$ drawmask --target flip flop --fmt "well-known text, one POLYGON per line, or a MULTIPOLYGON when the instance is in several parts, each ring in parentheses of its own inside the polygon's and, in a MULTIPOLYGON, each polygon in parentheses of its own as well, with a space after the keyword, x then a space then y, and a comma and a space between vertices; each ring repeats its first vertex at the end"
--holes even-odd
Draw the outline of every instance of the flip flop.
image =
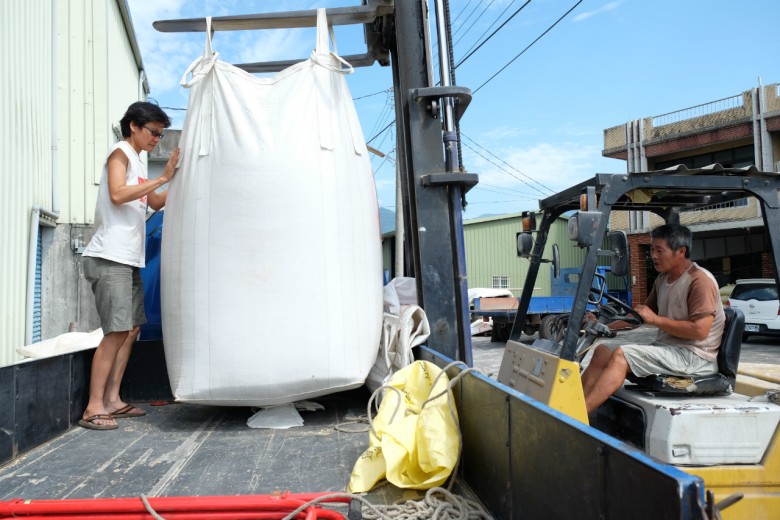
POLYGON ((146 415, 146 412, 139 408, 135 407, 132 405, 126 405, 126 406, 115 411, 109 414, 115 418, 129 418, 138 417, 146 415))
POLYGON ((109 425, 111 424, 97 424, 94 420, 111 420, 113 419, 112 415, 108 414, 96 414, 84 419, 79 420, 78 425, 86 429, 99 430, 111 430, 119 428, 117 424, 109 425))

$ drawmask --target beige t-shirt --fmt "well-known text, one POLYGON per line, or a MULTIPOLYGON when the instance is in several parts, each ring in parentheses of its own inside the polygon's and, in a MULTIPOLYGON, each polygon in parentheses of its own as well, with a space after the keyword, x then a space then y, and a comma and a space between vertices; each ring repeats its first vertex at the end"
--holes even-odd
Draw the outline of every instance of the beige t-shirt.
POLYGON ((677 320, 696 320, 711 314, 715 317, 708 336, 704 340, 683 339, 659 329, 656 341, 689 349, 702 358, 709 360, 716 360, 724 328, 725 318, 717 283, 711 273, 694 263, 680 278, 671 283, 667 272, 659 275, 645 303, 659 315, 677 320))

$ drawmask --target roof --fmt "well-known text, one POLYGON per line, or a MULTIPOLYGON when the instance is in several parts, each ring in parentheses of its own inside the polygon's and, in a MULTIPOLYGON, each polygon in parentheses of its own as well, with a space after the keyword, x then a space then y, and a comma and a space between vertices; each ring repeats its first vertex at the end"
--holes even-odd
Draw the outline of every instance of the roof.
POLYGON ((115 0, 120 10, 131 48, 138 68, 142 73, 144 92, 148 94, 150 89, 143 65, 142 58, 135 33, 131 15, 128 7, 127 0, 115 0))

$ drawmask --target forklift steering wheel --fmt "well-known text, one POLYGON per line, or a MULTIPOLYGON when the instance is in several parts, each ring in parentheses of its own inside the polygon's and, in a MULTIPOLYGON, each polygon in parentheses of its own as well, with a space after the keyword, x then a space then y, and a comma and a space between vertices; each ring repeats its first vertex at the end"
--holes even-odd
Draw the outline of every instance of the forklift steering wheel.
POLYGON ((634 308, 610 294, 602 292, 600 288, 590 287, 590 295, 595 296, 594 300, 590 302, 596 305, 600 314, 603 312, 609 320, 608 323, 621 320, 633 325, 641 326, 644 322, 640 314, 634 308), (602 304, 602 297, 608 299, 608 304, 602 304))

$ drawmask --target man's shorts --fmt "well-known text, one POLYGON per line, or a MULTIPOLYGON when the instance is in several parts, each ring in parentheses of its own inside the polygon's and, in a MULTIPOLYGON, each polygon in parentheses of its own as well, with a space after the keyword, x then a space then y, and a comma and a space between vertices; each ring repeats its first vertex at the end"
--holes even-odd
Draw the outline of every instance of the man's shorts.
POLYGON ((83 257, 83 267, 86 280, 91 284, 104 335, 112 332, 131 331, 134 326, 146 323, 146 317, 144 309, 144 291, 139 268, 96 257, 83 257))
MULTIPOLYGON (((632 373, 639 377, 644 377, 652 375, 670 375, 682 377, 694 375, 704 375, 713 374, 718 372, 717 360, 710 361, 702 358, 688 349, 658 342, 648 345, 634 344, 620 345, 632 373)), ((608 347, 613 351, 618 345, 608 347)))

